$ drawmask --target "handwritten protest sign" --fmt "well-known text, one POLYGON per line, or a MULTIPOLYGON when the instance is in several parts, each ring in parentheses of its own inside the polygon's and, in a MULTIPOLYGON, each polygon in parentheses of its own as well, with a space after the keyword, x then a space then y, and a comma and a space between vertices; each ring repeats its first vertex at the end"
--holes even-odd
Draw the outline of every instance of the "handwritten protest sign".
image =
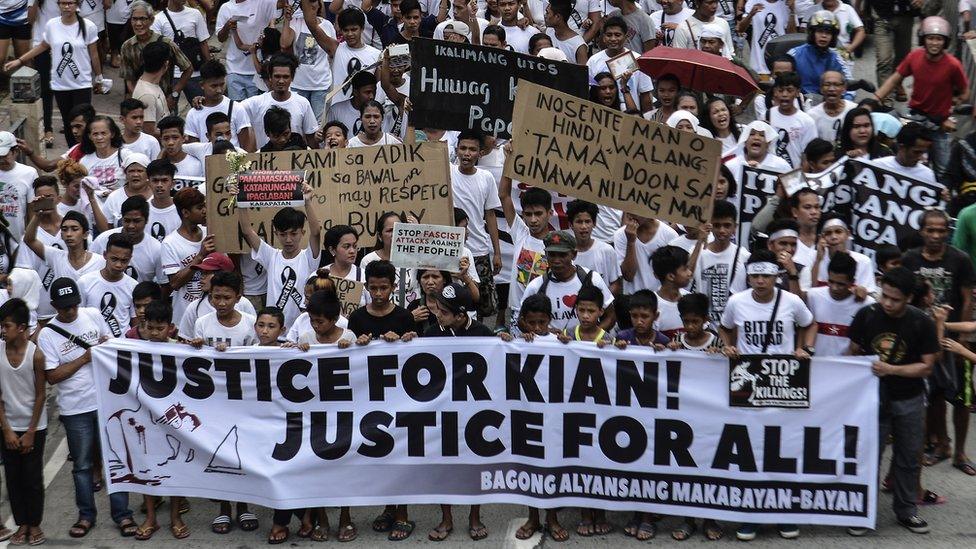
MULTIPOLYGON (((420 222, 448 225, 453 223, 453 205, 446 145, 441 143, 423 143, 411 145, 392 145, 347 149, 275 152, 247 155, 251 170, 308 171, 308 184, 313 188, 312 203, 319 218, 326 228, 340 224, 352 226, 365 241, 372 241, 381 229, 376 224, 384 212, 394 212, 414 217, 420 222)), ((211 155, 206 162, 208 232, 216 235, 216 249, 226 253, 242 253, 248 248, 237 225, 237 216, 232 197, 227 191, 228 164, 222 155, 211 155)), ((276 244, 270 221, 280 208, 263 208, 251 212, 252 225, 257 233, 272 246, 276 244)))
POLYGON ((513 109, 518 79, 544 84, 582 98, 588 97, 589 81, 586 66, 571 63, 552 61, 503 49, 433 40, 416 39, 411 42, 413 60, 410 81, 411 123, 417 127, 431 127, 452 130, 476 129, 499 138, 506 139, 512 136, 513 109))
POLYGON ((530 82, 520 81, 514 114, 513 152, 507 157, 504 172, 507 177, 554 191, 637 214, 696 227, 709 220, 711 213, 713 186, 719 166, 721 150, 720 142, 625 114, 530 82))
POLYGON ((305 205, 302 193, 302 184, 306 176, 306 171, 255 170, 239 174, 237 178, 238 192, 236 206, 240 208, 290 207, 299 207, 305 205))
POLYGON ((349 280, 344 278, 330 277, 336 288, 337 295, 341 306, 341 314, 348 318, 349 315, 361 306, 364 287, 364 283, 353 280, 349 280))
POLYGON ((418 224, 395 223, 391 243, 391 262, 398 268, 407 268, 434 269, 457 273, 464 245, 465 231, 463 227, 418 224))

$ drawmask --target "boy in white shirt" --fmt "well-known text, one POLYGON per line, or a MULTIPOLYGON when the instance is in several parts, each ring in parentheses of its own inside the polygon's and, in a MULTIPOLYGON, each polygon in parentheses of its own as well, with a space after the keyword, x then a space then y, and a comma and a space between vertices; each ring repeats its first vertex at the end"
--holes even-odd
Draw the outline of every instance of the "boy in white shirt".
POLYGON ((151 159, 157 158, 160 151, 159 141, 153 136, 142 131, 144 120, 144 112, 146 105, 141 101, 131 97, 123 100, 120 105, 120 121, 122 125, 122 132, 123 148, 133 152, 139 152, 151 159))
POLYGON ((128 329, 135 315, 132 293, 137 283, 134 278, 126 275, 133 253, 133 244, 125 235, 113 234, 108 240, 104 252, 105 264, 99 271, 87 273, 79 278, 78 285, 83 298, 83 305, 98 310, 109 329, 112 337, 121 337, 128 329))
POLYGON ((593 232, 598 223, 599 213, 599 207, 595 204, 580 200, 574 200, 567 205, 566 215, 577 242, 577 255, 575 261, 577 265, 598 272, 609 286, 614 295, 620 294, 622 288, 620 264, 613 247, 602 241, 593 238, 593 232))
POLYGON ((162 244, 161 257, 163 272, 168 277, 173 299, 174 318, 181 318, 189 303, 201 297, 200 280, 200 273, 191 267, 202 262, 206 256, 215 251, 215 235, 208 235, 205 224, 207 215, 205 197, 196 188, 186 188, 179 191, 173 199, 182 223, 177 230, 167 235, 162 244))
POLYGON ((749 251, 731 241, 736 232, 737 222, 737 210, 731 203, 724 201, 717 201, 714 206, 711 223, 714 240, 702 249, 695 268, 692 290, 705 294, 709 299, 711 320, 716 321, 720 319, 730 296, 747 288, 746 281, 745 264, 749 257, 749 251))
POLYGON ((677 238, 678 234, 668 225, 656 219, 641 217, 627 212, 624 226, 618 229, 613 236, 614 248, 618 257, 622 274, 624 293, 631 294, 642 289, 656 290, 660 288, 660 281, 654 276, 650 261, 651 255, 659 248, 677 238))
POLYGON ((769 109, 766 116, 768 122, 777 132, 779 136, 775 150, 775 154, 789 163, 792 168, 800 168, 803 152, 808 143, 818 137, 816 122, 806 113, 797 109, 796 100, 801 88, 800 77, 795 73, 785 73, 777 76, 773 88, 775 106, 769 109))
POLYGON ((200 69, 200 78, 203 94, 202 99, 194 101, 194 107, 186 113, 185 134, 187 143, 206 140, 207 136, 206 121, 209 115, 215 112, 225 113, 231 121, 231 142, 236 146, 251 152, 256 150, 250 119, 241 102, 232 100, 225 95, 227 74, 226 68, 219 60, 211 59, 203 64, 200 69))
POLYGON ((805 300, 816 321, 817 329, 815 348, 819 356, 840 356, 845 355, 850 343, 848 332, 855 315, 862 308, 876 302, 871 296, 859 300, 853 291, 857 262, 846 252, 837 252, 830 260, 828 267, 828 277, 827 286, 812 288, 806 292, 805 300))

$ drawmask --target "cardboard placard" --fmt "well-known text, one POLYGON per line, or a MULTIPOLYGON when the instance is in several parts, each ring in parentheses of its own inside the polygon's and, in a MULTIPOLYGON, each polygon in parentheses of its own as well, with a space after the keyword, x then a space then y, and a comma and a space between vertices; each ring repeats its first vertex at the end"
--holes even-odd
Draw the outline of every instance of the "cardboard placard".
POLYGON ((554 61, 502 49, 436 40, 414 39, 411 43, 412 60, 410 82, 410 97, 411 101, 410 124, 418 128, 428 127, 449 130, 476 129, 500 139, 509 139, 512 135, 513 112, 517 83, 521 80, 546 84, 581 98, 589 97, 589 76, 585 65, 554 61))
POLYGON ((391 243, 391 262, 398 268, 413 269, 413 268, 442 270, 450 272, 458 272, 460 259, 463 252, 466 230, 462 227, 420 224, 395 223, 391 243))
POLYGON ((238 191, 236 203, 237 207, 242 208, 293 207, 300 207, 304 205, 302 186, 307 174, 304 170, 285 171, 271 170, 251 170, 238 175, 237 180, 238 191))
MULTIPOLYGON (((326 229, 335 224, 351 225, 365 242, 373 241, 379 231, 376 223, 383 213, 391 211, 416 218, 418 222, 446 225, 453 225, 453 203, 446 143, 421 143, 412 145, 391 145, 344 149, 253 153, 246 156, 251 169, 292 171, 303 170, 308 172, 308 182, 313 190, 312 201, 317 215, 326 229)), ((210 155, 206 160, 208 232, 216 235, 217 250, 227 253, 243 253, 249 249, 238 226, 236 209, 227 188, 228 165, 224 155, 210 155)), ((272 246, 276 245, 270 220, 281 208, 262 208, 251 212, 252 225, 257 233, 272 246)))
POLYGON ((530 82, 520 81, 514 114, 513 151, 506 159, 504 176, 578 198, 643 216, 697 227, 710 220, 715 180, 719 168, 722 144, 718 141, 671 128, 592 103, 530 82))
POLYGON ((350 314, 360 307, 362 302, 362 296, 364 291, 365 285, 361 282, 350 280, 344 278, 330 277, 336 287, 337 295, 341 305, 341 315, 348 318, 350 314))

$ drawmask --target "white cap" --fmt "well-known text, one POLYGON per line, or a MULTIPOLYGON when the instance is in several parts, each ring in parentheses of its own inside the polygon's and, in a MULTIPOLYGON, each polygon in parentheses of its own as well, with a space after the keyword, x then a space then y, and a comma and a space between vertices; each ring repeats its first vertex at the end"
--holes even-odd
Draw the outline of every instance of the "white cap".
POLYGON ((569 60, 568 59, 565 53, 561 50, 557 48, 553 47, 547 47, 542 49, 538 52, 537 56, 548 60, 565 62, 569 60))
POLYGON ((724 41, 724 30, 718 25, 711 23, 702 25, 700 33, 699 39, 718 39, 724 41))
POLYGON ((471 34, 469 26, 465 23, 461 21, 450 21, 444 26, 443 31, 445 38, 448 33, 456 33, 470 40, 471 34))
POLYGON ((144 154, 138 152, 134 152, 130 151, 123 159, 123 168, 127 168, 133 164, 138 164, 144 167, 148 167, 150 161, 148 157, 144 154))
POLYGON ((11 149, 17 145, 15 136, 11 132, 5 131, 0 131, 0 156, 5 156, 9 153, 11 149))

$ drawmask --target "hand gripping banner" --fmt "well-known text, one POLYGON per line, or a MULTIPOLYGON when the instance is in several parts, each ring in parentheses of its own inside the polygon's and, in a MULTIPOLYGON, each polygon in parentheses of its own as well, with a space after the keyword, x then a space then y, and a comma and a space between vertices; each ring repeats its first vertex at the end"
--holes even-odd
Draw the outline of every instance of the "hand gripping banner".
POLYGON ((878 457, 878 385, 867 358, 815 358, 809 367, 809 409, 730 407, 729 361, 702 354, 603 349, 587 343, 506 343, 494 338, 438 339, 405 343, 372 343, 364 347, 315 346, 310 350, 252 347, 218 352, 181 345, 116 339, 93 348, 101 440, 109 491, 199 497, 249 502, 276 508, 409 503, 512 503, 542 507, 583 506, 763 523, 809 523, 873 527, 875 522, 878 457))

